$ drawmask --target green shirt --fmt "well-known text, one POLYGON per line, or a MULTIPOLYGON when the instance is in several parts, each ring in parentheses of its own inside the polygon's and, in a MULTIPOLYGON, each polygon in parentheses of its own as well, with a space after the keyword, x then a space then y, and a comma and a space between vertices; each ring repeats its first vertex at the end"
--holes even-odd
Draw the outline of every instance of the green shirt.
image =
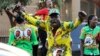
POLYGON ((8 44, 11 45, 15 46, 24 50, 25 50, 31 54, 32 54, 32 45, 37 45, 38 43, 36 34, 34 30, 35 29, 28 25, 24 25, 22 26, 16 26, 12 28, 11 28, 9 32, 10 32, 9 37, 8 44))
POLYGON ((100 27, 98 26, 97 26, 93 29, 88 26, 86 26, 82 28, 80 38, 82 40, 84 40, 84 46, 83 44, 84 48, 84 54, 87 55, 98 55, 99 53, 98 44, 96 42, 96 38, 95 38, 100 31, 100 27))

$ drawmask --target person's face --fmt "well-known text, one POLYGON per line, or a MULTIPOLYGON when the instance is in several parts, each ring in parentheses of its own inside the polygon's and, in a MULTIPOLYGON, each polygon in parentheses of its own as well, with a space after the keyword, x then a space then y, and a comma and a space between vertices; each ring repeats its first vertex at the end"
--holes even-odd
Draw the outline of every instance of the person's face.
POLYGON ((90 21, 90 25, 95 26, 97 25, 98 20, 97 16, 94 16, 90 21))
POLYGON ((60 26, 60 20, 59 22, 58 17, 54 16, 56 17, 51 17, 50 22, 52 27, 55 28, 60 26))

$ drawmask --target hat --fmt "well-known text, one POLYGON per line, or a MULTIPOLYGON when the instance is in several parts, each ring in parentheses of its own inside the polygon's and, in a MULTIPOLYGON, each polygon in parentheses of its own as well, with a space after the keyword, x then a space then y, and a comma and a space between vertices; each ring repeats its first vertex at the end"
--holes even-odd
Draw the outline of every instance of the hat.
POLYGON ((42 8, 44 9, 39 10, 34 14, 36 15, 48 15, 49 11, 48 12, 48 8, 42 8))
POLYGON ((60 14, 59 10, 55 8, 53 8, 49 10, 49 15, 55 14, 58 15, 60 14))

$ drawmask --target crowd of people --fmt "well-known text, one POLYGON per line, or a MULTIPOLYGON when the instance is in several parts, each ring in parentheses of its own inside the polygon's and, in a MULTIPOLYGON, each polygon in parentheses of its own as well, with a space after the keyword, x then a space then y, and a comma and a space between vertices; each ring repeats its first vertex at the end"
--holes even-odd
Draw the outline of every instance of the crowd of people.
POLYGON ((72 40, 70 35, 71 31, 72 31, 76 28, 85 20, 87 20, 87 25, 82 28, 80 37, 81 41, 81 56, 100 56, 99 41, 100 41, 99 37, 100 38, 99 34, 100 32, 100 27, 98 26, 97 25, 98 19, 96 15, 91 15, 88 17, 86 12, 82 11, 80 11, 76 14, 78 14, 78 18, 76 18, 76 20, 72 22, 73 21, 61 21, 60 14, 59 10, 56 8, 43 8, 37 11, 34 15, 30 15, 26 13, 26 11, 19 7, 19 9, 18 9, 13 10, 18 14, 13 16, 15 17, 15 20, 16 26, 15 26, 11 28, 10 27, 9 34, 9 39, 8 44, 14 46, 15 46, 24 50, 28 52, 29 54, 30 52, 30 56, 38 56, 38 48, 40 48, 40 50, 41 56, 72 56, 72 47, 71 49, 72 44, 72 40))

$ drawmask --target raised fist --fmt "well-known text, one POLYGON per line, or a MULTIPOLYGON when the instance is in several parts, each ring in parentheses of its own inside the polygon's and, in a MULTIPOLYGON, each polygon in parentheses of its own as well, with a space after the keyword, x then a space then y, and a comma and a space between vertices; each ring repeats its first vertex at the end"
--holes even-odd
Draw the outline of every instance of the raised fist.
POLYGON ((87 13, 85 11, 82 11, 78 12, 78 15, 81 20, 83 20, 87 18, 87 13))

